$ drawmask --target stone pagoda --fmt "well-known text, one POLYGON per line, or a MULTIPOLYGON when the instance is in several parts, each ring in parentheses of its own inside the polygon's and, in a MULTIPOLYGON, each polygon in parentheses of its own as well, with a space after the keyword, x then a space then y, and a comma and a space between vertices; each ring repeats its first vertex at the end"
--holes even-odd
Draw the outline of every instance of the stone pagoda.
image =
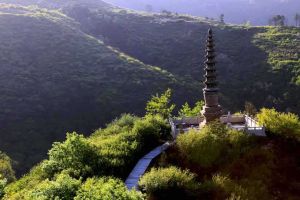
POLYGON ((205 104, 201 113, 205 118, 205 119, 201 124, 201 126, 205 124, 218 119, 219 120, 222 115, 222 108, 219 104, 218 99, 218 90, 219 92, 218 86, 216 69, 215 64, 216 64, 215 59, 214 43, 213 38, 213 34, 211 29, 208 30, 208 35, 206 47, 206 51, 205 72, 205 82, 204 80, 205 88, 203 89, 204 101, 205 99, 205 104))

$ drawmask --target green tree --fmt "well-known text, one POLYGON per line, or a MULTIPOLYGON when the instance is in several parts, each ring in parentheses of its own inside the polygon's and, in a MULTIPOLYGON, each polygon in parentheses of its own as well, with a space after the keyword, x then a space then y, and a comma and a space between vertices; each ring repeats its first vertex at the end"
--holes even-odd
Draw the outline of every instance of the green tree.
POLYGON ((167 89, 163 94, 159 96, 157 93, 155 96, 152 96, 151 100, 147 102, 146 108, 147 114, 148 115, 160 115, 165 119, 167 119, 172 116, 171 115, 174 109, 175 109, 175 105, 171 103, 172 90, 171 89, 167 89))
POLYGON ((58 142, 54 143, 52 148, 49 152, 49 159, 43 163, 43 168, 49 176, 53 176, 54 174, 62 171, 67 170, 75 176, 78 177, 83 176, 81 177, 86 177, 95 173, 99 173, 100 168, 97 171, 98 161, 97 155, 95 147, 90 144, 83 136, 76 133, 68 133, 67 136, 66 141, 62 143, 58 142))
POLYGON ((204 105, 204 101, 200 100, 201 101, 196 102, 193 108, 191 108, 189 104, 186 102, 179 111, 178 114, 181 117, 193 117, 201 115, 201 113, 200 113, 204 105))

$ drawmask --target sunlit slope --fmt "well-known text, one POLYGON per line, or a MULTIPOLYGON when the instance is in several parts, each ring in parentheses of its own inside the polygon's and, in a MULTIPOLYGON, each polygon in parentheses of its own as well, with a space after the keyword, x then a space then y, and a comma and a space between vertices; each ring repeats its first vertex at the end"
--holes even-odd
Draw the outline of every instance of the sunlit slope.
POLYGON ((245 101, 251 101, 258 107, 274 107, 278 109, 291 111, 299 113, 300 106, 299 97, 300 90, 299 83, 299 62, 300 58, 299 51, 300 32, 299 28, 284 27, 280 28, 270 27, 233 26, 221 24, 201 18, 172 14, 150 14, 119 9, 109 9, 95 10, 77 6, 64 11, 71 17, 81 23, 82 29, 86 32, 102 39, 107 43, 148 64, 159 66, 181 77, 190 78, 197 82, 203 80, 203 72, 204 50, 207 30, 210 26, 214 31, 217 54, 217 65, 222 96, 221 100, 224 107, 236 111, 243 109, 245 101))
MULTIPOLYGON (((17 163, 17 169, 27 169, 34 163, 41 160, 53 141, 59 140, 65 137, 65 132, 77 130, 82 133, 88 134, 94 129, 106 123, 120 114, 125 112, 138 113, 143 113, 145 103, 151 95, 170 87, 177 87, 179 92, 183 90, 183 82, 179 83, 171 74, 156 67, 149 66, 116 51, 106 46, 100 41, 83 33, 78 29, 79 25, 69 18, 55 11, 52 12, 35 8, 27 8, 2 5, 0 9, 0 109, 0 148, 8 153, 17 163)), ((189 92, 189 86, 181 93, 183 96, 189 92)))

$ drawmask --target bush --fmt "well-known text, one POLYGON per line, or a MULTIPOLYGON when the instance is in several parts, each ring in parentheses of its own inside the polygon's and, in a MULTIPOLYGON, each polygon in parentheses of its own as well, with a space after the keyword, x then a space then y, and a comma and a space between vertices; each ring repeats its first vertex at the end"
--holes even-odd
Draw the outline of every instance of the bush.
POLYGON ((49 152, 49 160, 45 161, 42 166, 45 172, 51 177, 56 173, 58 173, 64 170, 68 170, 73 176, 78 177, 85 177, 93 175, 98 173, 99 168, 98 167, 98 159, 95 147, 90 144, 83 136, 75 133, 68 133, 66 141, 62 143, 58 142, 54 143, 52 148, 49 152))
POLYGON ((226 128, 226 126, 218 122, 212 122, 204 127, 199 131, 195 130, 191 130, 186 134, 179 135, 177 139, 177 146, 179 150, 183 157, 184 157, 193 164, 197 164, 201 167, 209 168, 217 165, 218 164, 223 164, 238 157, 252 147, 252 137, 243 132, 231 129, 226 128))
POLYGON ((6 179, 9 183, 15 180, 16 179, 15 177, 15 173, 12 167, 12 162, 11 160, 7 155, 0 151, 0 178, 2 175, 2 178, 6 179))
POLYGON ((257 115, 258 123, 264 126, 265 126, 268 131, 275 135, 282 136, 286 138, 294 138, 300 141, 300 123, 299 118, 297 115, 290 113, 284 113, 278 112, 274 109, 269 109, 263 108, 257 115))
POLYGON ((73 199, 78 200, 86 199, 95 200, 142 200, 143 198, 142 194, 133 190, 129 191, 126 187, 122 181, 116 179, 108 178, 101 178, 99 179, 93 178, 89 179, 87 179, 87 180, 81 187, 77 193, 77 196, 73 199))
POLYGON ((192 130, 186 134, 179 135, 177 139, 177 146, 182 155, 187 158, 191 162, 197 164, 203 167, 210 167, 218 162, 226 143, 224 139, 226 134, 227 134, 227 130, 221 126, 214 124, 207 126, 200 131, 192 130))
POLYGON ((56 200, 56 199, 63 200, 69 200, 74 198, 78 189, 79 189, 81 182, 81 180, 77 180, 71 177, 67 174, 63 173, 56 176, 55 180, 51 181, 47 179, 39 184, 27 195, 27 199, 30 200, 47 200, 51 199, 56 200))
POLYGON ((144 118, 144 119, 136 121, 136 123, 135 123, 132 131, 137 135, 137 140, 140 146, 141 146, 147 149, 151 148, 157 145, 160 138, 168 138, 170 135, 171 128, 170 127, 162 117, 158 115, 152 116, 154 115, 149 115, 144 118))
POLYGON ((159 139, 170 134, 170 127, 162 117, 150 115, 144 118, 138 118, 127 115, 123 115, 119 120, 115 120, 113 123, 108 125, 108 128, 99 130, 88 140, 95 145, 98 151, 99 160, 101 161, 101 170, 103 171, 102 175, 108 176, 113 175, 117 177, 124 178, 128 175, 129 172, 140 157, 142 155, 158 145, 159 145, 159 139))
POLYGON ((1 173, 0 175, 0 199, 2 199, 3 195, 4 197, 5 191, 4 190, 6 186, 7 182, 7 180, 1 176, 1 173))
POLYGON ((197 189, 199 185, 198 184, 195 179, 195 175, 186 170, 181 170, 175 167, 170 167, 166 168, 161 168, 155 169, 154 167, 151 171, 147 173, 140 179, 139 183, 139 187, 144 191, 148 194, 147 195, 159 197, 164 197, 166 198, 172 195, 183 195, 184 193, 191 192, 197 189))

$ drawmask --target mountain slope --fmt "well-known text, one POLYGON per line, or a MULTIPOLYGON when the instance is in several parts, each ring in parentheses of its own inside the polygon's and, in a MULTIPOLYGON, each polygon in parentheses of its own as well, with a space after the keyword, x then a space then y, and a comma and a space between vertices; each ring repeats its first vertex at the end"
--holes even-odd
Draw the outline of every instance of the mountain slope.
POLYGON ((201 82, 203 73, 202 69, 206 32, 209 27, 213 28, 215 35, 220 86, 222 95, 222 106, 236 112, 243 108, 245 101, 250 101, 259 107, 274 107, 278 109, 291 111, 299 113, 300 108, 299 98, 300 88, 298 83, 300 54, 298 49, 300 28, 292 28, 229 26, 219 24, 199 18, 189 16, 162 14, 149 14, 130 11, 122 9, 107 9, 93 10, 86 7, 75 6, 64 11, 71 17, 78 21, 84 31, 96 37, 101 38, 107 43, 136 58, 148 64, 159 66, 181 77, 188 79, 192 82, 201 82), (279 61, 281 67, 275 67, 279 61), (277 61, 273 63, 274 54, 277 61))
POLYGON ((156 67, 148 66, 113 49, 104 45, 101 41, 83 33, 78 28, 78 24, 71 19, 56 11, 49 11, 36 8, 28 8, 17 6, 1 5, 0 12, 0 85, 0 125, 0 148, 9 154, 12 158, 18 162, 17 170, 19 174, 44 158, 46 151, 53 141, 64 139, 66 131, 76 131, 87 134, 121 114, 126 112, 143 113, 145 103, 151 95, 164 90, 168 87, 178 87, 178 92, 184 94, 191 92, 193 86, 184 87, 184 83, 179 81, 171 74, 156 67))

